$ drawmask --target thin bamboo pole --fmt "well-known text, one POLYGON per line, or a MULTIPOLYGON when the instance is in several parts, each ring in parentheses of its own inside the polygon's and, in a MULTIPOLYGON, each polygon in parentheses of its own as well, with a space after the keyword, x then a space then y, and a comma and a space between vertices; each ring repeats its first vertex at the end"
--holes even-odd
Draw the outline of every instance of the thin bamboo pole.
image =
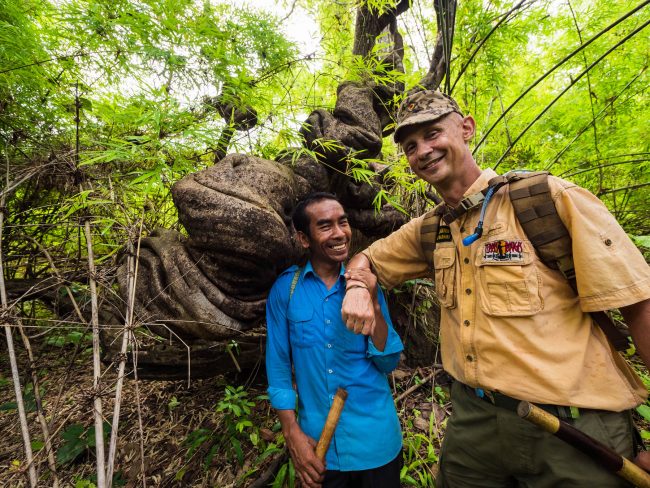
POLYGON ((650 24, 650 20, 645 22, 624 37, 594 61, 572 80, 572 82, 561 91, 520 133, 501 156, 498 161, 494 164, 493 169, 496 169, 507 156, 514 146, 539 119, 570 89, 585 75, 594 67, 619 47, 629 40, 635 35, 642 31, 646 27, 650 24))
POLYGON ((98 314, 98 305, 96 283, 95 277, 96 272, 89 219, 85 219, 84 228, 88 252, 89 282, 91 297, 91 320, 92 330, 93 358, 93 390, 94 398, 93 403, 94 407, 93 409, 95 424, 96 453, 97 465, 97 488, 106 488, 106 479, 103 425, 102 404, 101 397, 99 393, 101 373, 98 314))
POLYGON ((43 436, 45 450, 50 471, 52 474, 52 488, 59 488, 59 483, 54 454, 48 424, 45 418, 42 400, 40 393, 40 384, 36 370, 36 365, 30 341, 28 337, 24 332, 21 323, 19 323, 19 329, 23 342, 25 348, 28 354, 33 387, 34 396, 39 423, 40 423, 43 436))
POLYGON ((2 255, 2 234, 4 223, 5 193, 0 199, 0 298, 2 306, 3 324, 6 336, 8 353, 9 356, 16 401, 24 447, 26 460, 28 467, 28 474, 30 485, 33 488, 37 486, 37 479, 35 467, 33 463, 33 454, 31 446, 31 442, 23 400, 19 374, 13 340, 12 331, 12 327, 7 318, 9 310, 4 278, 4 269, 2 255))
POLYGON ((492 125, 488 129, 482 136, 478 143, 473 147, 473 153, 476 153, 489 135, 496 127, 499 123, 523 98, 529 92, 557 69, 574 56, 583 50, 600 37, 631 16, 648 5, 650 0, 645 0, 637 6, 612 23, 607 26, 562 59, 525 89, 506 109, 492 125))
MULTIPOLYGON (((135 386, 136 404, 136 408, 138 416, 138 425, 140 437, 139 439, 140 455, 140 463, 142 475, 142 483, 144 488, 147 488, 146 477, 146 473, 144 449, 144 432, 141 407, 139 385, 137 358, 137 343, 133 340, 134 348, 133 354, 134 372, 135 386)), ((133 323, 133 316, 135 297, 135 287, 137 279, 141 239, 144 214, 141 219, 138 241, 138 245, 135 260, 133 285, 129 290, 129 294, 128 299, 131 304, 129 322, 133 323)))
POLYGON ((140 246, 140 239, 143 219, 142 218, 138 238, 138 255, 134 255, 134 251, 131 239, 128 243, 127 274, 127 306, 124 329, 122 339, 117 377, 112 427, 109 447, 109 451, 107 469, 107 486, 110 488, 112 483, 118 435, 119 417, 121 407, 123 383, 126 363, 128 346, 131 342, 132 327, 133 321, 133 311, 135 298, 136 272, 136 262, 138 258, 140 246))

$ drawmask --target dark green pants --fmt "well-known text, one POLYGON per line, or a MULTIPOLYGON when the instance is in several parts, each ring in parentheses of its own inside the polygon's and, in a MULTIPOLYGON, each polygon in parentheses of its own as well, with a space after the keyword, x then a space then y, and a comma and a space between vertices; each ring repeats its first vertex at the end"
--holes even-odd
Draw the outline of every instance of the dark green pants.
MULTIPOLYGON (((458 382, 453 383, 451 396, 453 413, 448 422, 440 458, 440 473, 437 480, 437 487, 448 488, 480 487, 491 488, 520 487, 543 488, 589 488, 630 487, 626 482, 614 474, 607 472, 584 454, 525 420, 520 419, 515 412, 495 406, 475 396, 473 390, 458 382)), ((634 429, 630 412, 617 413, 613 412, 581 410, 579 418, 571 420, 575 427, 606 444, 620 454, 632 459, 635 453, 634 429)))

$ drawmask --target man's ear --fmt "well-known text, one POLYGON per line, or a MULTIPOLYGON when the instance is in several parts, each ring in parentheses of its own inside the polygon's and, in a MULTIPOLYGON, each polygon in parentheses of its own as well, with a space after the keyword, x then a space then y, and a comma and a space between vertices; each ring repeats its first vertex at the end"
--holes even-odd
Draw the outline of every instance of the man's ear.
POLYGON ((463 118, 462 124, 462 128, 463 138, 465 142, 469 142, 473 138, 475 133, 476 123, 474 119, 471 115, 468 115, 463 118))
POLYGON ((300 243, 304 249, 309 249, 310 245, 310 240, 308 236, 304 233, 301 231, 297 231, 297 237, 300 243))

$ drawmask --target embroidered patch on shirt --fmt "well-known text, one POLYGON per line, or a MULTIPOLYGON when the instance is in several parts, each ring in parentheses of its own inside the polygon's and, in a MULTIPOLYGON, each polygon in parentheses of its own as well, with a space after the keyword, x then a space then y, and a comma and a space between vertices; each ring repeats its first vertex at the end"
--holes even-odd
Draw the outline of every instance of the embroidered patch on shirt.
POLYGON ((451 242, 452 238, 451 234, 450 227, 445 225, 441 225, 440 227, 439 225, 438 232, 436 238, 436 243, 447 242, 451 242))
POLYGON ((523 241, 498 240, 485 243, 484 247, 483 256, 483 261, 500 262, 523 262, 524 256, 523 241))

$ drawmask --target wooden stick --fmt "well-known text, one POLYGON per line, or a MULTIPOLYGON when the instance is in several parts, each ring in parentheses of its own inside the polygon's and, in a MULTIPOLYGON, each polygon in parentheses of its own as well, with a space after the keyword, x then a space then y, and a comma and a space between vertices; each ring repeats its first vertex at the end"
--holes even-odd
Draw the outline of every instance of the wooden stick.
MULTIPOLYGON (((422 386, 430 381, 436 376, 444 370, 442 369, 436 369, 434 371, 424 378, 423 378, 421 382, 414 385, 409 388, 403 392, 395 398, 395 403, 399 402, 422 386)), ((435 366, 441 366, 440 364, 435 366)))
POLYGON ((338 388, 331 406, 323 429, 316 448, 316 454, 319 459, 324 460, 332 438, 348 395, 346 390, 342 388, 338 388))
MULTIPOLYGON (((23 400, 22 391, 13 340, 12 331, 12 327, 5 317, 2 324, 5 330, 7 343, 7 348, 9 357, 19 419, 28 470, 29 481, 31 487, 36 487, 37 483, 36 471, 33 462, 33 454, 31 446, 31 442, 23 400)), ((8 302, 4 279, 4 270, 2 258, 2 233, 4 222, 5 192, 0 199, 0 297, 3 315, 8 313, 8 302)), ((8 180, 8 166, 7 168, 7 182, 8 180)))
POLYGON ((90 220, 86 219, 84 228, 87 246, 89 271, 89 282, 91 298, 91 320, 92 330, 93 358, 93 394, 94 392, 93 408, 95 427, 97 474, 97 488, 106 488, 105 452, 104 445, 102 403, 99 393, 101 375, 98 310, 98 305, 96 285, 96 270, 94 262, 94 256, 91 237, 90 220))
POLYGON ((517 409, 520 417, 529 421, 566 442, 590 457, 599 465, 625 479, 636 486, 642 488, 650 488, 650 474, 638 466, 600 442, 542 409, 528 402, 521 401, 517 409))

